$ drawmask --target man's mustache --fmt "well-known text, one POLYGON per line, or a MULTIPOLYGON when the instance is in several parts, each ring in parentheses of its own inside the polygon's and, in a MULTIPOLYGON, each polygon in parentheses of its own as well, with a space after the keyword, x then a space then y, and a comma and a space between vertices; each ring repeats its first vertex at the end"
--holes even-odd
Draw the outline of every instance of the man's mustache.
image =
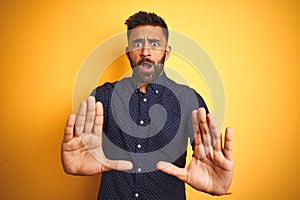
POLYGON ((155 64, 155 62, 148 58, 143 58, 139 61, 138 62, 137 64, 138 66, 143 64, 145 62, 153 64, 155 64))

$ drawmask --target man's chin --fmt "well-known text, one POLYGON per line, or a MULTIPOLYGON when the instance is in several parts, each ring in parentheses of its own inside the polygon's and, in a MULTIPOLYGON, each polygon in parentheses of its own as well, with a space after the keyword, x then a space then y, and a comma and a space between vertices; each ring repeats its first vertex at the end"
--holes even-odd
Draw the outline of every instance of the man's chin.
POLYGON ((140 77, 140 82, 143 84, 147 84, 153 82, 154 81, 152 77, 142 77, 141 79, 140 77))
POLYGON ((138 66, 136 70, 137 70, 137 74, 138 72, 140 76, 146 76, 144 77, 149 76, 151 76, 154 72, 155 74, 155 70, 153 66, 152 65, 148 66, 150 65, 144 65, 146 66, 142 65, 141 65, 139 66, 138 66))
POLYGON ((144 74, 141 75, 140 73, 139 75, 135 76, 138 82, 142 84, 146 84, 150 83, 154 81, 156 77, 151 74, 146 75, 144 74))

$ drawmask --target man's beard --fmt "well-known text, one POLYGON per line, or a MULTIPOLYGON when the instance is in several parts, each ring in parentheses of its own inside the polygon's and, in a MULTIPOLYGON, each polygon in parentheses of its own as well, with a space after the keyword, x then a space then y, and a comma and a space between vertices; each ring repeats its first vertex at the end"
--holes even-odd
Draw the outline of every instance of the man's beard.
POLYGON ((133 76, 136 80, 138 82, 141 84, 147 84, 156 80, 156 79, 162 72, 164 68, 165 54, 164 54, 162 58, 156 63, 152 60, 148 58, 143 58, 136 63, 134 63, 130 56, 129 54, 128 56, 133 72, 133 76), (143 72, 141 68, 143 67, 148 68, 153 68, 153 71, 149 72, 143 72))

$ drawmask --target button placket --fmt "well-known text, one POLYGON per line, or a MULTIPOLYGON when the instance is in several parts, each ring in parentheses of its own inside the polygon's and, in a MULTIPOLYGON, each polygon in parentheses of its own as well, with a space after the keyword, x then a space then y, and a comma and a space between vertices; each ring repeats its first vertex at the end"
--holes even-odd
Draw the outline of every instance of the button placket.
MULTIPOLYGON (((149 108, 149 103, 150 97, 146 94, 144 95, 139 95, 139 102, 138 123, 140 125, 136 128, 138 128, 138 132, 137 137, 135 141, 135 152, 139 153, 143 153, 145 149, 144 139, 141 137, 139 137, 139 134, 145 134, 145 131, 141 131, 141 130, 145 130, 145 126, 147 126, 149 122, 148 116, 149 108)), ((140 188, 143 181, 142 177, 143 171, 143 167, 142 162, 144 161, 137 159, 134 165, 135 165, 135 173, 136 181, 135 190, 133 194, 133 199, 138 199, 143 198, 141 192, 140 188)))

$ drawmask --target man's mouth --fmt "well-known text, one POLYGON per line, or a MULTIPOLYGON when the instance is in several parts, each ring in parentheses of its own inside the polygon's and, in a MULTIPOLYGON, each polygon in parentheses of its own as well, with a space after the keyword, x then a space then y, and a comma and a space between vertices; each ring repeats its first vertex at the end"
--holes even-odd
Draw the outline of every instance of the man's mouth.
POLYGON ((140 65, 145 69, 150 69, 152 66, 152 64, 148 62, 144 62, 140 65))
POLYGON ((138 62, 138 66, 142 66, 140 67, 145 70, 149 70, 153 65, 154 62, 148 58, 144 58, 142 59, 138 62))

